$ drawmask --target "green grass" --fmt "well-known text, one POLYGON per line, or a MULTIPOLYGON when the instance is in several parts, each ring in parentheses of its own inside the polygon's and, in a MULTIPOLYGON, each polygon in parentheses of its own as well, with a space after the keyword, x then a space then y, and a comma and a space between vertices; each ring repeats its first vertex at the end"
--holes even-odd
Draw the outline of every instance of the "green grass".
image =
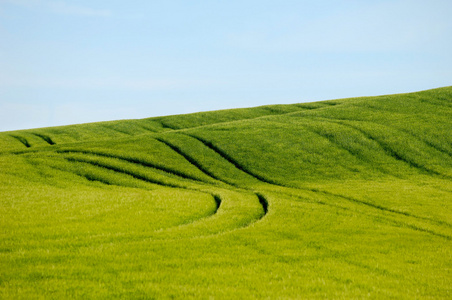
POLYGON ((246 298, 342 298, 405 299, 421 298, 452 299, 452 86, 414 93, 218 111, 135 120, 127 120, 25 130, 0 133, 0 299, 111 298, 246 298))

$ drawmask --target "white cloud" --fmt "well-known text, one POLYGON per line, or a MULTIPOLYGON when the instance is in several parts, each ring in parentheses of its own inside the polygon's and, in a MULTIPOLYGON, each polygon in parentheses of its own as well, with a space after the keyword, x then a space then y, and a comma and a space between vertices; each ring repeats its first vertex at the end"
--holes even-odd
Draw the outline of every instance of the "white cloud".
POLYGON ((112 16, 112 11, 105 9, 95 9, 83 6, 73 5, 67 2, 63 1, 34 0, 4 0, 0 2, 7 3, 23 7, 30 9, 43 10, 58 14, 78 16, 108 17, 112 16))

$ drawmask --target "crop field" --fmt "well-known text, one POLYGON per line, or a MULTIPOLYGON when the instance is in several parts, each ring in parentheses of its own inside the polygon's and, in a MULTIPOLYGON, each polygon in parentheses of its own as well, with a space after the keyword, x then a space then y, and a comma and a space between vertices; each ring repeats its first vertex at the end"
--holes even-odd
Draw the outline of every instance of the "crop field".
POLYGON ((452 86, 415 93, 333 100, 289 105, 275 105, 134 120, 126 120, 5 132, 0 132, 0 299, 148 299, 187 298, 246 299, 261 298, 304 299, 322 298, 345 299, 367 298, 378 299, 452 299, 452 86))

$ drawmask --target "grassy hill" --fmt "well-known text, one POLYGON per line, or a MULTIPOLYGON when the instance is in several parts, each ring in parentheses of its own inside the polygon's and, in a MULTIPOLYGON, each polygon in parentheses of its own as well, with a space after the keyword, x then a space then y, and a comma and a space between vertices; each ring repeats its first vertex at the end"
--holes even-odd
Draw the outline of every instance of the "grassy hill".
POLYGON ((452 86, 416 93, 347 99, 288 105, 276 105, 135 120, 127 120, 5 132, 0 132, 0 299, 59 298, 362 298, 452 298, 452 86))

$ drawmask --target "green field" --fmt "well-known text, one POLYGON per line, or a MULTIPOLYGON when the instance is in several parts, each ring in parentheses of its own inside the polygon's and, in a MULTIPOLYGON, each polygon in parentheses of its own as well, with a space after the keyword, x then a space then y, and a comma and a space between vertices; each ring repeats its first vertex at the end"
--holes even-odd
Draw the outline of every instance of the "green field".
POLYGON ((0 132, 0 299, 63 299, 186 298, 249 299, 255 298, 412 299, 419 298, 452 299, 452 86, 414 93, 218 111, 135 120, 127 120, 5 132, 0 132))

